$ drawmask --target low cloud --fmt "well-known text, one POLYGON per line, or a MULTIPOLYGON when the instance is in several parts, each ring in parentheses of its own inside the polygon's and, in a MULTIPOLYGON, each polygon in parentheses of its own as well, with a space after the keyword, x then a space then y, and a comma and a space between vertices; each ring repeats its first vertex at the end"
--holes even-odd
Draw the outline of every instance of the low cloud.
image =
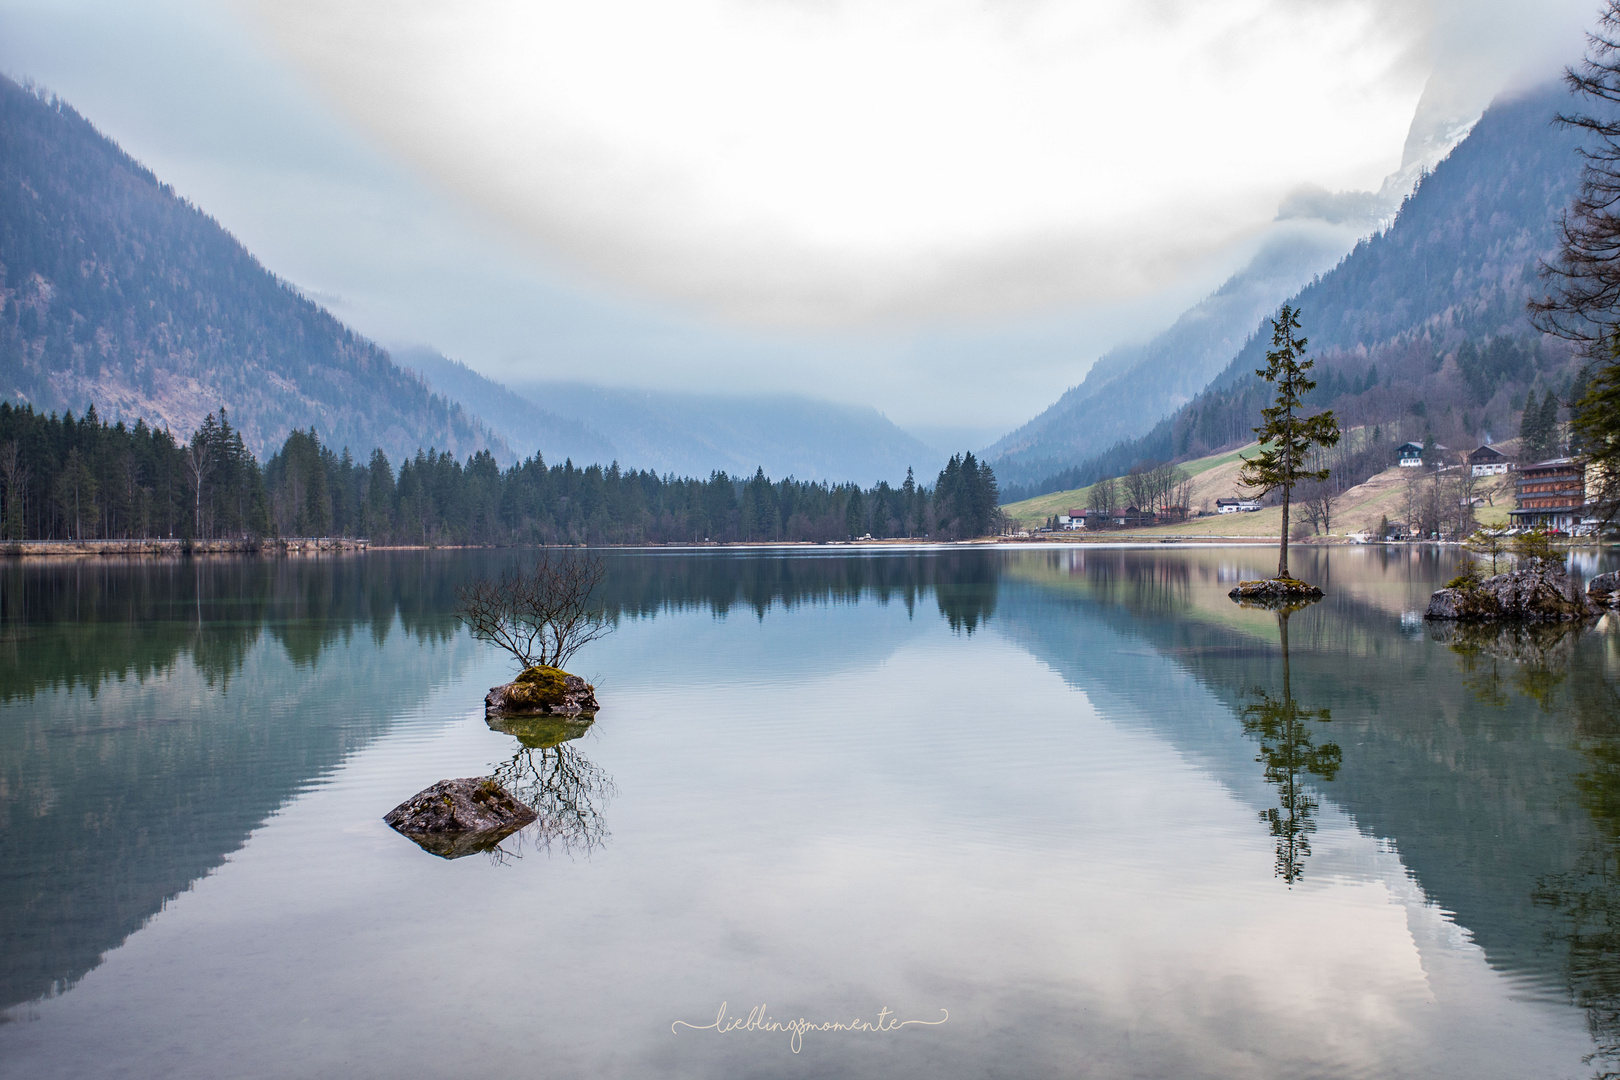
POLYGON ((1372 187, 1394 166, 1427 71, 1417 53, 1428 27, 1403 4, 1356 0, 1056 4, 935 0, 876 4, 637 0, 588 4, 478 0, 451 6, 425 0, 268 0, 257 9, 280 43, 342 108, 449 187, 491 209, 521 233, 605 279, 746 322, 833 326, 950 313, 970 316, 1131 295, 1271 220, 1284 193, 1303 182, 1372 187))
POLYGON ((1396 167, 1431 61, 1436 8, 1395 0, 1192 0, 992 3, 987 0, 689 0, 605 0, 589 4, 530 0, 253 0, 259 19, 336 104, 449 189, 484 206, 521 236, 599 279, 735 322, 777 326, 840 327, 995 315, 1137 296, 1266 226, 1290 191, 1375 188, 1396 167))

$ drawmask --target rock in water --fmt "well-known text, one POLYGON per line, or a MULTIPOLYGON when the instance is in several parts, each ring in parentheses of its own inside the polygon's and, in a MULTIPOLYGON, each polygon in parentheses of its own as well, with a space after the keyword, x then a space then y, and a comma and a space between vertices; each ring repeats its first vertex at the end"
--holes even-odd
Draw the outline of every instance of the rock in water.
POLYGON ((1620 607, 1620 573, 1609 572, 1592 577, 1587 586, 1588 598, 1595 604, 1605 607, 1620 607))
POLYGON ((513 832, 537 819, 537 813, 489 778, 474 777, 443 780, 416 794, 385 815, 384 821, 431 853, 450 859, 491 849, 513 832))
POLYGON ((1240 581, 1237 587, 1229 592, 1229 597, 1235 600, 1282 600, 1319 598, 1324 595, 1320 588, 1294 578, 1275 578, 1252 581, 1240 581))
POLYGON ((1600 614, 1600 609, 1585 597, 1571 595, 1569 580, 1562 566, 1556 563, 1538 563, 1481 580, 1460 581, 1433 593, 1425 615, 1426 619, 1468 621, 1561 622, 1600 614))
POLYGON ((592 686, 580 677, 550 666, 538 665, 526 669, 511 683, 491 688, 485 699, 486 714, 566 716, 594 715, 599 709, 592 686))

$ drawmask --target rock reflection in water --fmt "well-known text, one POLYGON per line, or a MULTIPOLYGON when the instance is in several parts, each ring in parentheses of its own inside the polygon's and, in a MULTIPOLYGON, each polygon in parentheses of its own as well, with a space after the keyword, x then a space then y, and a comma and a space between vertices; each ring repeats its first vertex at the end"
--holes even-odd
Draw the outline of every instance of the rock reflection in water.
MULTIPOLYGON (((593 721, 587 718, 490 716, 487 721, 492 729, 516 736, 520 745, 512 757, 496 766, 490 777, 537 813, 537 821, 516 835, 530 837, 547 851, 555 847, 568 854, 587 854, 605 844, 609 836, 603 812, 618 790, 611 778, 573 743, 588 731, 593 721)), ((504 845, 491 851, 495 857, 520 854, 517 848, 504 845)))
POLYGON ((1444 643, 1457 654, 1468 685, 1480 701, 1501 707, 1508 701, 1503 687, 1510 686, 1548 710, 1553 706, 1556 691, 1564 681, 1583 625, 1573 622, 1550 624, 1430 623, 1432 639, 1444 643))
POLYGON ((1331 782, 1342 764, 1342 751, 1336 743, 1313 744, 1312 724, 1331 721, 1330 709, 1307 709, 1294 698, 1291 685, 1288 625, 1290 616, 1315 601, 1292 599, 1282 600, 1242 600, 1240 605, 1274 610, 1278 621, 1283 667, 1281 695, 1276 698, 1261 688, 1253 690, 1254 698, 1240 713, 1245 733, 1258 738, 1261 750, 1256 760, 1264 764, 1264 777, 1279 791, 1279 804, 1260 813, 1276 843, 1275 874, 1291 885, 1303 877, 1305 860, 1311 855, 1310 837, 1317 829, 1315 817, 1319 805, 1306 786, 1306 774, 1331 782))

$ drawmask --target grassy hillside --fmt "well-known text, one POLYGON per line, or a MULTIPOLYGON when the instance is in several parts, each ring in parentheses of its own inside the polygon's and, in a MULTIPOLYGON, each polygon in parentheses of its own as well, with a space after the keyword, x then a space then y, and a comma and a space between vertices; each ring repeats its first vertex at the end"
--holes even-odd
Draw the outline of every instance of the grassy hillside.
MULTIPOLYGON (((1181 467, 1193 478, 1191 507, 1213 510, 1216 499, 1243 495, 1237 486, 1236 479, 1243 455, 1253 456, 1259 445, 1252 442, 1236 449, 1181 463, 1181 467)), ((1091 485, 1038 496, 1002 506, 1002 512, 1025 528, 1041 526, 1049 517, 1089 506, 1091 485)))
MULTIPOLYGON (((1242 455, 1253 455, 1258 445, 1252 443, 1240 449, 1187 462, 1182 466, 1193 475, 1191 507, 1211 514, 1182 523, 1128 531, 1109 531, 1103 534, 1112 539, 1132 537, 1277 537, 1281 526, 1281 507, 1267 507, 1258 512, 1220 515, 1213 513, 1216 499, 1247 495, 1237 482, 1242 455)), ((1393 466, 1346 490, 1338 499, 1330 535, 1343 536, 1376 528, 1381 518, 1397 521, 1404 517, 1408 481, 1414 479, 1410 471, 1393 466)), ((1043 495, 1004 506, 1002 511, 1024 528, 1038 528, 1051 516, 1088 506, 1090 487, 1043 495)), ((1481 525, 1505 528, 1513 501, 1512 477, 1498 476, 1481 483, 1480 494, 1491 499, 1475 511, 1481 525)), ((1296 510, 1294 524, 1300 520, 1296 510)))

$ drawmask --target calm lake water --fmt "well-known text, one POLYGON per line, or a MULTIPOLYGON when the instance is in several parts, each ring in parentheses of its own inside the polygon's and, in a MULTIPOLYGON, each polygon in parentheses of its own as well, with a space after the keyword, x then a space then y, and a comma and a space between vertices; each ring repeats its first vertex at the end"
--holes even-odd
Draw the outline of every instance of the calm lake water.
MULTIPOLYGON (((1449 637, 1418 619, 1429 592, 1455 572, 1449 551, 1370 548, 1296 552, 1299 571, 1329 589, 1327 600, 1287 618, 1234 606, 1225 591, 1275 565, 1262 548, 1047 548, 607 553, 616 631, 570 665, 596 683, 603 710, 594 724, 522 742, 485 724, 481 695, 515 671, 504 655, 467 637, 452 615, 456 585, 521 558, 521 553, 396 553, 327 561, 0 564, 0 1077, 1398 1077, 1590 1077, 1620 1068, 1620 641, 1612 628, 1449 637), (381 815, 439 778, 498 774, 543 812, 499 851, 444 861, 388 829, 381 815), (786 1030, 797 1020, 865 1022, 868 1030, 786 1030)), ((1610 568, 1604 557, 1576 556, 1581 573, 1610 568)))

